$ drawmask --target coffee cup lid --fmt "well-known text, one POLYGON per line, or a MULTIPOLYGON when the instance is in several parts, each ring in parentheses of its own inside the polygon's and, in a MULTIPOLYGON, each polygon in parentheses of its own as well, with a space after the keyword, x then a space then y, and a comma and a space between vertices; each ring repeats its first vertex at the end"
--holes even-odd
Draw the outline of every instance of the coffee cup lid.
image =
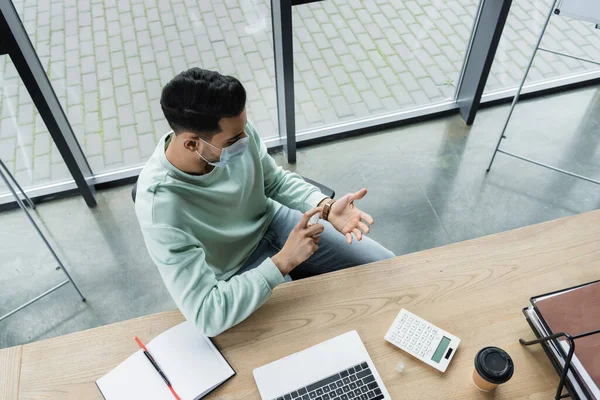
POLYGON ((500 384, 508 381, 512 377, 514 370, 513 362, 510 356, 502 349, 495 347, 486 347, 478 352, 477 356, 475 358, 475 368, 480 376, 484 379, 492 383, 500 384))

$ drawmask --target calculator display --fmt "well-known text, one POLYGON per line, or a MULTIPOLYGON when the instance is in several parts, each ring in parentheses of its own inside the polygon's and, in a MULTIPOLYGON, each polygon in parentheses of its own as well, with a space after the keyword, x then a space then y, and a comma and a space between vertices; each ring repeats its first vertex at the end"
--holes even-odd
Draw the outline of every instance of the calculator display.
POLYGON ((441 340, 435 352, 432 357, 432 361, 436 362, 440 362, 443 356, 451 341, 452 340, 444 336, 441 340))

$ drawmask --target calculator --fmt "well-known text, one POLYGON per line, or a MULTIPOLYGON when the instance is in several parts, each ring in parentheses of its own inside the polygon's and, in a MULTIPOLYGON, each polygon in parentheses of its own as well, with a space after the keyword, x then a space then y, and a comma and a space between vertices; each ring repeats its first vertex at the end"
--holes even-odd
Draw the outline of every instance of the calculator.
POLYGON ((445 372, 460 342, 459 338, 439 328, 406 310, 402 309, 397 316, 386 334, 384 339, 418 359, 442 372, 445 372))

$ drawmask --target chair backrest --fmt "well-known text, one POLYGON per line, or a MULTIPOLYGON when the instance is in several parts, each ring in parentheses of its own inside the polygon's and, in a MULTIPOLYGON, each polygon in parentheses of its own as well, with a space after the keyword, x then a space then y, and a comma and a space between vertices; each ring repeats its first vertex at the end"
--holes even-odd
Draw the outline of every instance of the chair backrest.
POLYGON ((305 177, 303 177, 304 180, 311 184, 315 186, 325 195, 332 199, 333 199, 335 195, 335 191, 332 189, 318 182, 317 182, 305 177))
POLYGON ((132 198, 132 200, 135 204, 136 197, 137 187, 137 181, 132 188, 131 194, 132 198))

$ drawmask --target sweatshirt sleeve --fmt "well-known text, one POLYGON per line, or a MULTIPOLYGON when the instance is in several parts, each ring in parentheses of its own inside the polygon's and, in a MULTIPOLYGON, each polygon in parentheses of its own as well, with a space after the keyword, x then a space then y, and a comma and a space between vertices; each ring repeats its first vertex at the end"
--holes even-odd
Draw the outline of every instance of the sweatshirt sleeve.
POLYGON ((291 172, 277 165, 275 161, 268 153, 265 145, 252 125, 248 124, 256 146, 257 144, 262 165, 264 177, 265 193, 267 197, 269 197, 290 208, 305 212, 317 206, 321 201, 327 197, 315 186, 305 181, 300 175, 291 172))
POLYGON ((214 337, 242 321, 267 301, 275 287, 284 282, 284 277, 269 257, 261 265, 252 270, 233 277, 227 281, 218 281, 214 273, 205 261, 205 252, 199 241, 181 230, 167 226, 142 227, 143 236, 150 255, 157 267, 169 292, 186 319, 191 321, 209 337, 214 337))

